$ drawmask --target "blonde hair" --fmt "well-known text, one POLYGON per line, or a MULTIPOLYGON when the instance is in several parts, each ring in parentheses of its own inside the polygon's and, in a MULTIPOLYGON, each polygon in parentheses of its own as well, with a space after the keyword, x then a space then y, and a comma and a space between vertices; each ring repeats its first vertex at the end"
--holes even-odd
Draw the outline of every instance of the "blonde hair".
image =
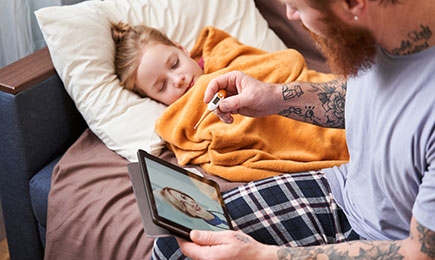
POLYGON ((144 47, 154 44, 162 44, 170 46, 176 46, 168 37, 157 29, 141 25, 131 26, 122 22, 116 24, 112 22, 111 27, 112 37, 115 42, 116 51, 115 52, 115 71, 121 82, 122 87, 134 91, 142 96, 146 95, 136 88, 136 75, 144 49, 144 47))
POLYGON ((166 187, 165 187, 161 189, 160 193, 163 198, 170 204, 181 212, 190 217, 193 217, 198 218, 198 217, 193 215, 188 212, 184 204, 180 201, 174 198, 172 195, 168 196, 167 194, 171 192, 169 191, 174 191, 187 197, 194 201, 196 200, 192 198, 192 197, 185 193, 172 188, 166 187))

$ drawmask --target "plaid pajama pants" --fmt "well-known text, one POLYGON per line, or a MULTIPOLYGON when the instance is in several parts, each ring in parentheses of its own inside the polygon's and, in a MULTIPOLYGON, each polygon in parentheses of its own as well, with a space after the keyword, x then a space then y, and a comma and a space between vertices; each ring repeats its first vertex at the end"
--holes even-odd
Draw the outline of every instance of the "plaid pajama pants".
MULTIPOLYGON (((346 217, 333 198, 327 181, 321 170, 308 172, 285 174, 249 183, 227 192, 223 196, 228 211, 232 220, 233 227, 237 230, 239 229, 248 234, 258 241, 267 244, 289 246, 289 247, 328 244, 361 239, 360 235, 353 231, 348 222, 346 217)), ((187 259, 182 254, 174 237, 156 238, 151 259, 187 259)))

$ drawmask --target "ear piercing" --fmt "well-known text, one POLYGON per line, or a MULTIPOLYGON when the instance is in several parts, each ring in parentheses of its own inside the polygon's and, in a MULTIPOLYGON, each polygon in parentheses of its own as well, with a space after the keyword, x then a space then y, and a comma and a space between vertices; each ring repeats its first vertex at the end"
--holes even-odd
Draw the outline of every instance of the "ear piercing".
POLYGON ((359 17, 355 15, 354 18, 355 21, 359 20, 359 17))

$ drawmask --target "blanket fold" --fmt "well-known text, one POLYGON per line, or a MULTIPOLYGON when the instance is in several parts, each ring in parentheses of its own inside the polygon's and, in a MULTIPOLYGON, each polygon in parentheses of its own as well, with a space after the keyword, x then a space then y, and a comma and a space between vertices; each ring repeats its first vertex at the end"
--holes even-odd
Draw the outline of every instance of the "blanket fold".
POLYGON ((207 116, 195 131, 193 127, 206 109, 203 99, 205 89, 210 80, 229 71, 239 70, 261 81, 272 83, 283 83, 295 81, 325 82, 333 79, 333 75, 320 73, 308 69, 303 57, 296 51, 291 49, 270 53, 242 44, 226 33, 212 27, 205 27, 190 54, 195 60, 204 59, 204 73, 187 93, 174 103, 168 107, 156 123, 156 131, 168 144, 168 148, 174 152, 180 165, 198 164, 208 173, 233 181, 252 181, 284 173, 307 171, 330 167, 347 162, 348 156, 344 130, 324 128, 278 116, 271 116, 260 118, 252 118, 235 115, 233 124, 226 124, 220 121, 218 117, 212 113, 207 116))

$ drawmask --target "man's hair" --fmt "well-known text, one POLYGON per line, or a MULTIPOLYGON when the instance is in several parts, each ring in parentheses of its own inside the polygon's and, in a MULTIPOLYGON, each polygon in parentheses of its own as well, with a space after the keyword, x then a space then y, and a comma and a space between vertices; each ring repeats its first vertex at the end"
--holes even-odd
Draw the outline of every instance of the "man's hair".
POLYGON ((121 82, 122 87, 134 91, 143 96, 145 94, 135 88, 137 68, 138 70, 144 47, 158 43, 170 46, 175 46, 175 44, 163 33, 156 29, 142 25, 131 26, 127 24, 120 22, 116 24, 112 22, 111 27, 112 36, 116 46, 115 55, 115 71, 121 82))

